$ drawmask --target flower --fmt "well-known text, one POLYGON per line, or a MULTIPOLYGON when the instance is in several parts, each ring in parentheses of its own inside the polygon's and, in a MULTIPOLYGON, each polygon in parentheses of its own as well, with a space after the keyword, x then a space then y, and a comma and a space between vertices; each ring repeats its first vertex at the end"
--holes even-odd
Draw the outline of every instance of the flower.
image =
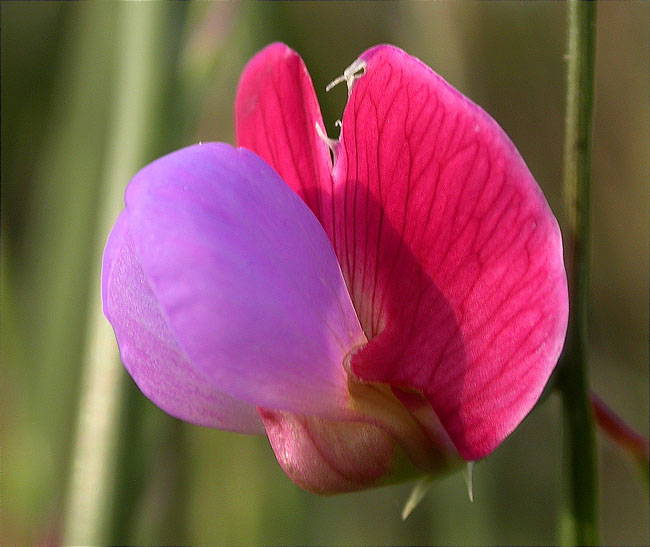
POLYGON ((511 141, 492 118, 417 59, 392 46, 381 45, 364 52, 342 75, 350 90, 338 141, 327 139, 312 83, 299 55, 278 42, 255 55, 242 74, 235 105, 238 150, 220 142, 194 145, 160 158, 139 172, 126 188, 126 205, 109 237, 104 256, 102 280, 104 310, 115 331, 123 363, 144 394, 169 414, 196 424, 247 433, 266 433, 282 468, 301 487, 321 494, 356 490, 400 479, 405 460, 418 472, 432 474, 488 455, 510 434, 535 404, 559 357, 567 326, 568 300, 560 231, 545 198, 511 141))

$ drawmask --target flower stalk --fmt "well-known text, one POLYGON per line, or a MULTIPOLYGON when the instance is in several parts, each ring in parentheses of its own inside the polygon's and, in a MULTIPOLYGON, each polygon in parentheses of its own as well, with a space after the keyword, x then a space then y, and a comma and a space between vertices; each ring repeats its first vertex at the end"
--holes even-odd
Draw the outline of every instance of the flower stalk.
POLYGON ((597 471, 594 418, 589 398, 587 310, 589 275, 589 255, 590 149, 594 80, 596 2, 569 0, 568 5, 568 62, 563 179, 568 221, 566 233, 567 264, 570 292, 570 315, 564 361, 558 383, 562 401, 564 434, 563 445, 564 478, 563 485, 563 501, 560 539, 563 545, 593 545, 598 543, 598 516, 597 471))

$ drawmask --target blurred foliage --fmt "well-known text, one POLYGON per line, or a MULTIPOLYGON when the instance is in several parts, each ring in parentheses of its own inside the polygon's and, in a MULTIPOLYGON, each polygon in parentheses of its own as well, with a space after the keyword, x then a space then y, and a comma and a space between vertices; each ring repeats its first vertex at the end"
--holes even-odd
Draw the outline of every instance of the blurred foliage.
MULTIPOLYGON (((2 455, 0 544, 57 543, 71 462, 90 287, 99 281, 88 277, 98 256, 96 219, 108 159, 107 134, 114 111, 116 65, 125 47, 116 37, 116 27, 134 5, 127 3, 57 3, 1 2, 2 269, 2 377, 0 397, 2 455)), ((406 523, 399 518, 410 484, 335 497, 317 497, 300 491, 281 471, 266 440, 189 426, 164 414, 142 396, 125 373, 113 503, 105 543, 270 544, 549 544, 555 541, 560 465, 559 403, 553 396, 535 411, 497 451, 474 469, 475 503, 469 504, 461 474, 440 480, 406 523)), ((166 10, 165 46, 160 52, 167 68, 156 130, 147 144, 147 160, 199 140, 232 140, 232 103, 239 75, 248 57, 272 40, 285 41, 303 56, 312 75, 330 135, 345 103, 344 85, 325 95, 323 88, 368 46, 389 41, 419 57, 495 117, 515 142, 562 222, 560 185, 564 97, 564 5, 560 3, 347 3, 235 3, 149 4, 148 10, 166 10)), ((591 326, 592 386, 630 425, 648 432, 648 182, 650 178, 649 35, 647 5, 641 2, 603 3, 599 11, 593 151, 593 236, 591 326)), ((608 544, 648 544, 648 497, 634 470, 613 445, 600 438, 602 540, 608 544)))

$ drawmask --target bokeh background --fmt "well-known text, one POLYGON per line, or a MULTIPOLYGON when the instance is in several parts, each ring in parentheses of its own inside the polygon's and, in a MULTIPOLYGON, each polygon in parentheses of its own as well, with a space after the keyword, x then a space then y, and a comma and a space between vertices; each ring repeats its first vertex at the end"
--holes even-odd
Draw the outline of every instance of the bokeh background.
MULTIPOLYGON (((97 313, 98 262, 107 230, 105 218, 117 215, 110 204, 140 167, 166 152, 202 140, 233 141, 232 104, 238 77, 248 57, 271 41, 282 40, 302 54, 314 80, 330 135, 345 103, 345 85, 325 94, 324 87, 364 50, 375 43, 392 42, 418 57, 493 115, 515 142, 563 224, 561 181, 565 68, 565 5, 553 2, 419 3, 99 3, 1 2, 2 334, 0 544, 60 543, 73 456, 84 364, 94 350, 89 327, 97 313)), ((282 473, 265 438, 244 436, 190 426, 167 416, 141 395, 124 370, 120 370, 121 394, 119 404, 102 543, 233 545, 264 544, 551 544, 557 541, 561 462, 561 424, 559 402, 552 394, 493 455, 474 467, 474 503, 469 502, 461 474, 439 480, 414 514, 403 523, 399 514, 412 486, 408 484, 335 497, 318 497, 303 492, 282 473)), ((649 12, 644 2, 604 2, 598 6, 596 82, 593 152, 593 208, 590 372, 593 388, 631 425, 648 436, 648 185, 650 177, 649 12)), ((607 544, 648 545, 648 493, 634 467, 609 440, 599 435, 602 541, 607 544)))

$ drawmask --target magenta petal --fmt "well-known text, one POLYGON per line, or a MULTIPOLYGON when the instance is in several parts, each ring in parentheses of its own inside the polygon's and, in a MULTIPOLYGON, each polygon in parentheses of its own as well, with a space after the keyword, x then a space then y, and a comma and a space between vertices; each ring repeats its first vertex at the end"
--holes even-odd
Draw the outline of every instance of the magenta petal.
POLYGON ((477 459, 490 453, 516 426, 534 405, 557 361, 565 335, 568 311, 566 279, 563 265, 561 236, 556 222, 540 190, 514 146, 494 120, 418 60, 392 46, 378 46, 361 55, 366 73, 356 81, 345 110, 339 158, 334 168, 336 229, 330 234, 361 323, 371 342, 352 359, 352 371, 361 379, 419 391, 426 396, 460 453, 467 459, 477 459))
POLYGON ((264 428, 255 407, 237 400, 219 391, 203 374, 196 370, 188 360, 163 317, 135 251, 126 216, 123 212, 118 219, 109 237, 103 258, 102 291, 104 311, 115 331, 123 363, 144 394, 166 412, 181 419, 195 424, 246 433, 264 433, 264 428))
POLYGON ((317 99, 309 74, 300 56, 284 44, 274 43, 259 52, 247 65, 240 79, 235 104, 235 119, 237 144, 255 152, 277 171, 285 182, 304 200, 317 217, 321 218, 324 209, 330 210, 331 164, 330 154, 327 146, 316 131, 317 123, 324 132, 324 126, 317 99))
POLYGON ((234 397, 262 407, 330 417, 346 416, 348 396, 343 360, 351 348, 365 341, 330 243, 318 222, 301 200, 265 162, 249 151, 222 144, 206 143, 179 150, 150 164, 133 179, 126 192, 127 218, 137 253, 155 296, 180 346, 193 364, 218 388, 234 397))

